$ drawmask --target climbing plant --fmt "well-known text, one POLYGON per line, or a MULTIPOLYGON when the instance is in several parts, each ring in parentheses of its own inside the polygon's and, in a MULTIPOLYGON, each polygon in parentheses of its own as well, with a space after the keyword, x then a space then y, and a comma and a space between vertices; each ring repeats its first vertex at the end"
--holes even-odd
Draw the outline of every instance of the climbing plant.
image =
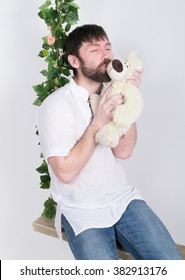
MULTIPOLYGON (((79 7, 74 0, 46 0, 44 4, 40 7, 38 15, 46 24, 48 30, 48 34, 42 38, 43 43, 42 48, 38 55, 40 57, 44 59, 48 68, 43 70, 42 69, 41 74, 45 77, 45 81, 40 84, 32 86, 37 95, 37 97, 33 104, 37 106, 40 106, 46 97, 59 88, 65 85, 69 81, 68 77, 70 74, 70 67, 64 56, 63 51, 63 46, 66 38, 71 28, 71 26, 77 24, 78 20, 78 11, 79 7)), ((45 189, 50 189, 50 177, 47 164, 42 154, 41 153, 42 164, 36 169, 40 175, 40 188, 45 189)), ((44 209, 42 215, 51 218, 55 216, 56 210, 56 204, 51 196, 44 202, 44 209)), ((38 131, 35 133, 38 134, 38 131)))

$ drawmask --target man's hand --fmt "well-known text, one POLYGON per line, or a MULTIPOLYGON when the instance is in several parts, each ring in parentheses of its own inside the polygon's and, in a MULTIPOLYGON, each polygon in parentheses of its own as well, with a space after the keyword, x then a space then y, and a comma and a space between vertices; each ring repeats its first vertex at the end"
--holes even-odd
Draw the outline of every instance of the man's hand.
POLYGON ((120 94, 116 94, 112 96, 108 97, 108 95, 112 85, 109 85, 99 102, 97 106, 95 114, 91 124, 96 127, 97 127, 97 131, 98 130, 104 125, 111 121, 112 117, 112 112, 116 107, 117 106, 122 104, 122 95, 120 94))
POLYGON ((144 71, 138 71, 134 72, 133 76, 126 81, 129 82, 133 85, 137 87, 139 87, 139 86, 141 82, 141 76, 143 72, 144 71))

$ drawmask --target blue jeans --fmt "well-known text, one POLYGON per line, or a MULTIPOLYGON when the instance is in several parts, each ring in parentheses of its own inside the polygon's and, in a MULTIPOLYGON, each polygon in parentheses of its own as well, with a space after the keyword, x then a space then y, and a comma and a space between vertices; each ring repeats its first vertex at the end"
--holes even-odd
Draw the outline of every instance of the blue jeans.
POLYGON ((105 228, 94 228, 88 229, 76 236, 75 235, 73 230, 66 218, 62 214, 62 222, 66 236, 75 259, 80 260, 115 260, 119 259, 117 251, 117 244, 118 244, 125 248, 136 260, 177 260, 182 259, 173 240, 164 225, 156 215, 143 200, 132 200, 120 219, 115 225, 105 228))

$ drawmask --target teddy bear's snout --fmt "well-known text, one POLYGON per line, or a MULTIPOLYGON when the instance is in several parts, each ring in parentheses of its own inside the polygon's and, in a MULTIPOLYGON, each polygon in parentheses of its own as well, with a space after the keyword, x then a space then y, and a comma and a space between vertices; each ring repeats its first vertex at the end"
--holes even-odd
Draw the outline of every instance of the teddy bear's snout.
POLYGON ((112 80, 119 80, 123 79, 124 75, 124 70, 123 65, 121 61, 117 59, 112 60, 108 65, 107 68, 107 72, 109 76, 112 80))
POLYGON ((112 62, 113 69, 119 73, 121 73, 123 70, 123 65, 121 61, 117 59, 114 59, 112 62))

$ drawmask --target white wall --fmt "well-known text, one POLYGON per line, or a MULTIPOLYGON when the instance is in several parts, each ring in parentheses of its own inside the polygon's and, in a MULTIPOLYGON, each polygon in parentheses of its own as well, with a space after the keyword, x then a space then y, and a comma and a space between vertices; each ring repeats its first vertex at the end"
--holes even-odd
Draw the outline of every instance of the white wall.
MULTIPOLYGON (((184 170, 185 162, 185 133, 184 128, 185 112, 184 108, 185 100, 185 72, 183 67, 185 63, 185 51, 184 33, 185 19, 184 15, 185 5, 184 0, 139 0, 117 0, 113 1, 101 0, 76 0, 80 7, 79 13, 80 17, 79 24, 94 23, 102 25, 107 32, 112 43, 115 56, 121 58, 129 51, 135 49, 143 60, 145 68, 140 89, 143 94, 145 102, 145 109, 138 122, 138 129, 139 139, 133 157, 123 163, 130 181, 137 186, 148 203, 157 213, 165 223, 176 242, 185 245, 185 174, 184 170)), ((62 243, 58 240, 32 231, 32 221, 38 217, 43 209, 42 205, 50 193, 39 189, 39 177, 35 169, 40 163, 38 141, 35 131, 35 113, 37 108, 32 105, 36 96, 32 89, 32 85, 42 82, 41 70, 45 69, 45 65, 42 59, 37 56, 42 44, 41 38, 48 33, 44 23, 37 15, 38 8, 44 1, 32 1, 10 0, 3 3, 4 8, 0 10, 1 35, 0 58, 1 63, 0 120, 1 131, 0 144, 0 157, 1 187, 0 206, 1 220, 0 243, 0 259, 73 259, 67 243, 62 243)))

